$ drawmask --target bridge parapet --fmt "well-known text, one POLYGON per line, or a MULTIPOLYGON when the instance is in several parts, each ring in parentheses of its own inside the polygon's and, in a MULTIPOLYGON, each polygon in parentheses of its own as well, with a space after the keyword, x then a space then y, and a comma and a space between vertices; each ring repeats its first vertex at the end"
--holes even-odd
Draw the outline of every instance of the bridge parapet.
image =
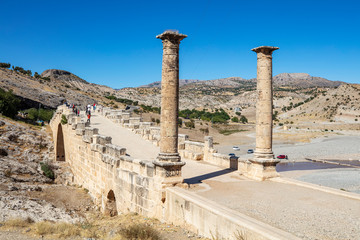
MULTIPOLYGON (((150 160, 142 159, 135 159, 126 155, 126 148, 112 144, 112 138, 108 136, 100 135, 98 129, 90 127, 79 117, 72 113, 72 111, 64 106, 60 106, 56 112, 50 123, 53 133, 57 153, 61 148, 65 156, 62 159, 69 163, 74 176, 70 181, 89 190, 89 194, 93 197, 95 204, 101 207, 104 212, 108 212, 109 202, 116 200, 116 211, 127 212, 136 212, 151 217, 162 218, 162 208, 164 207, 165 189, 170 183, 164 179, 170 177, 175 173, 167 174, 157 168, 150 160), (67 120, 67 124, 61 124, 61 119, 65 116, 67 120)), ((141 118, 130 118, 131 114, 119 111, 114 114, 107 110, 105 112, 109 118, 121 116, 121 120, 125 117, 134 124, 138 124, 138 129, 142 128, 145 131, 151 131, 154 136, 159 135, 160 128, 152 127, 153 123, 142 123, 141 118)), ((104 109, 100 110, 104 113, 104 109)))
POLYGON ((112 138, 108 136, 100 135, 96 135, 96 134, 92 136, 91 149, 91 150, 96 151, 102 153, 106 152, 106 145, 111 143, 112 138))
MULTIPOLYGON (((211 136, 207 136, 204 138, 204 142, 200 142, 190 141, 188 135, 184 134, 178 134, 178 148, 180 156, 184 158, 195 160, 202 160, 222 167, 238 169, 238 165, 237 158, 233 158, 225 154, 218 153, 213 147, 213 139, 211 136)), ((107 107, 106 113, 106 117, 123 126, 132 130, 136 134, 141 135, 143 139, 150 141, 155 145, 159 147, 160 139, 160 127, 156 127, 153 122, 142 122, 142 118, 138 117, 132 117, 131 112, 119 112, 119 110, 112 110, 107 107), (114 116, 118 116, 120 118, 115 121, 114 120, 114 116)))

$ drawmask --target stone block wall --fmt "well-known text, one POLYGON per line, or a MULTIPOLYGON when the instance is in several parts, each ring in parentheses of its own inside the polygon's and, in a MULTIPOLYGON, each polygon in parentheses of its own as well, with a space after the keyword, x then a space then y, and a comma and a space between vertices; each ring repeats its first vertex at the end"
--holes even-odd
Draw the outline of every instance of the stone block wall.
MULTIPOLYGON (((98 129, 85 126, 86 124, 64 107, 60 107, 55 114, 50 123, 54 138, 56 142, 61 117, 64 113, 69 123, 61 125, 64 140, 65 160, 70 166, 74 176, 73 183, 89 190, 89 193, 92 197, 96 205, 105 211, 108 201, 109 203, 108 195, 111 190, 114 191, 117 211, 124 212, 136 212, 145 216, 161 218, 163 205, 164 191, 162 176, 157 175, 155 165, 150 161, 136 159, 126 156, 126 149, 111 143, 111 137, 100 135, 98 133, 98 129)), ((123 119, 115 117, 119 115, 111 113, 107 115, 113 119, 123 119)), ((139 121, 139 119, 133 119, 134 122, 139 121)))

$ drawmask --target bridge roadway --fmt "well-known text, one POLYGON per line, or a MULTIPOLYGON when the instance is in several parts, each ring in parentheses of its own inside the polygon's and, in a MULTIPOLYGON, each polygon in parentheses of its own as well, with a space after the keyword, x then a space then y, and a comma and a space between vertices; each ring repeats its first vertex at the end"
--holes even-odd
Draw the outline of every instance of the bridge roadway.
MULTIPOLYGON (((360 195, 355 194, 355 198, 350 198, 328 192, 315 190, 311 188, 280 181, 269 181, 259 182, 248 179, 242 176, 236 171, 225 169, 202 162, 183 159, 187 163, 183 168, 184 181, 190 184, 189 191, 222 205, 275 227, 291 233, 303 239, 360 239, 360 195)), ((100 134, 112 136, 112 143, 126 148, 129 155, 135 158, 152 160, 156 158, 159 148, 135 134, 130 130, 125 128, 96 113, 91 117, 91 126, 98 128, 100 134)))

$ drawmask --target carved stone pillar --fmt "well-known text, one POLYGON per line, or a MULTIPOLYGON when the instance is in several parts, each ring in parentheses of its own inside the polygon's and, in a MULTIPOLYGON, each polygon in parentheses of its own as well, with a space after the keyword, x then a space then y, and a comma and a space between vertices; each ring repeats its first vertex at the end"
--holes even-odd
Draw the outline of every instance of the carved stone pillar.
POLYGON ((273 124, 272 120, 273 106, 272 79, 272 51, 279 49, 278 47, 261 46, 251 50, 257 53, 257 93, 256 116, 256 148, 254 154, 254 158, 249 160, 252 164, 251 165, 250 172, 246 175, 258 180, 262 180, 273 177, 279 176, 275 168, 279 160, 275 159, 272 150, 272 128, 273 124))
POLYGON ((157 38, 161 39, 163 44, 162 76, 161 85, 161 109, 160 152, 154 164, 156 165, 158 171, 163 172, 160 174, 164 177, 173 179, 171 181, 177 182, 182 181, 181 174, 181 168, 185 163, 181 161, 178 151, 178 119, 179 91, 179 47, 180 41, 187 37, 186 35, 173 31, 165 31, 165 32, 157 36, 157 38))

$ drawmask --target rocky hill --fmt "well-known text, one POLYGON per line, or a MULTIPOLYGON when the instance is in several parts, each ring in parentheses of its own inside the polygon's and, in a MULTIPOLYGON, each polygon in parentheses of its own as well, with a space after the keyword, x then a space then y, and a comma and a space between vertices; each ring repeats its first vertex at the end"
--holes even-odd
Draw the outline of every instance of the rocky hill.
MULTIPOLYGON (((296 122, 306 122, 321 121, 334 122, 357 123, 360 119, 360 85, 356 84, 344 84, 336 88, 329 89, 328 91, 317 94, 311 101, 303 103, 280 115, 280 119, 296 122)), ((284 106, 288 106, 291 101, 294 105, 299 102, 301 103, 301 99, 289 99, 284 106)))
POLYGON ((83 79, 75 75, 74 74, 64 70, 52 69, 48 69, 50 70, 46 70, 40 75, 43 77, 48 77, 54 82, 61 85, 65 83, 67 85, 72 87, 79 91, 90 93, 103 94, 108 93, 110 94, 115 90, 111 88, 103 85, 101 85, 90 83, 83 79))
MULTIPOLYGON (((301 88, 320 87, 336 87, 340 85, 345 82, 337 81, 331 81, 324 78, 318 77, 313 77, 306 73, 282 73, 273 77, 274 87, 284 87, 282 86, 291 87, 301 88)), ((193 85, 205 86, 228 87, 237 88, 246 85, 256 86, 256 78, 248 79, 249 80, 239 77, 230 77, 228 78, 224 78, 212 80, 190 80, 184 79, 180 80, 180 87, 190 84, 193 85)), ((160 82, 155 82, 147 85, 139 86, 142 87, 152 88, 155 87, 161 87, 160 82)))
MULTIPOLYGON (((255 107, 256 97, 255 91, 256 89, 256 79, 251 79, 247 80, 239 77, 232 77, 228 78, 202 81, 196 80, 180 80, 181 84, 180 89, 180 109, 193 108, 232 108, 241 107, 242 109, 250 107, 255 107)), ((324 78, 317 77, 313 77, 308 74, 302 73, 285 73, 274 76, 275 104, 288 104, 283 101, 289 101, 290 97, 298 98, 298 101, 303 101, 311 96, 308 94, 303 94, 310 88, 335 88, 344 82, 335 81, 331 81, 324 78)), ((160 88, 159 81, 139 88, 127 88, 116 91, 116 97, 131 99, 146 105, 160 106, 160 88)))
POLYGON ((327 87, 329 88, 336 87, 344 83, 345 82, 337 81, 331 81, 324 78, 318 77, 313 77, 306 73, 282 73, 273 77, 274 85, 278 87, 283 86, 288 86, 300 88, 321 87, 327 87))
POLYGON ((66 101, 84 106, 90 103, 101 101, 103 100, 103 96, 107 94, 111 94, 115 91, 112 88, 100 85, 89 83, 71 73, 66 71, 53 69, 44 71, 41 75, 41 77, 36 78, 11 70, 3 68, 0 68, 0 88, 7 90, 12 90, 14 94, 23 99, 22 103, 24 108, 39 107, 40 103, 43 107, 54 108, 66 101))
MULTIPOLYGON (((160 81, 138 88, 127 88, 116 90, 106 86, 93 84, 67 71, 54 69, 45 70, 38 79, 12 70, 0 68, 0 88, 13 90, 15 94, 19 96, 31 107, 38 107, 39 103, 47 107, 55 108, 66 100, 84 106, 92 102, 114 103, 103 96, 114 95, 119 98, 133 100, 145 105, 159 107, 161 102, 161 96, 160 81)), ((279 113, 279 118, 290 118, 294 121, 310 117, 315 118, 311 111, 316 112, 316 119, 349 121, 346 116, 354 122, 358 115, 357 105, 354 101, 357 97, 357 85, 349 85, 339 81, 331 81, 324 78, 311 76, 305 73, 282 73, 274 77, 274 107, 279 113), (336 112, 334 107, 325 107, 330 103, 336 106, 336 112), (351 96, 344 99, 338 96, 351 96), (349 105, 351 101, 353 106, 349 105)), ((221 108, 228 109, 229 113, 235 109, 241 109, 242 113, 250 117, 250 120, 255 117, 256 89, 256 79, 245 79, 238 77, 202 81, 198 80, 180 80, 180 109, 210 109, 221 108)))

